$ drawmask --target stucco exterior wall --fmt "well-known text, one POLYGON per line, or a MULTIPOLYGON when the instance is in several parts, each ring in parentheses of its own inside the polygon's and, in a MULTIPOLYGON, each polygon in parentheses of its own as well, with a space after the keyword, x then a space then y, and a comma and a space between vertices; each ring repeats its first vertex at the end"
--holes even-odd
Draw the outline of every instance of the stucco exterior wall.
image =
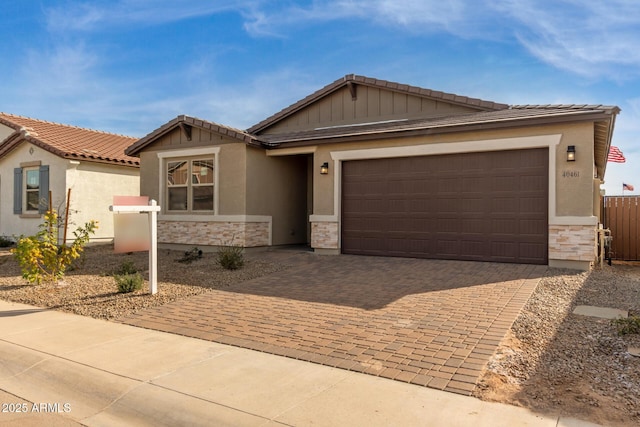
POLYGON ((73 230, 91 220, 98 220, 98 228, 91 240, 112 240, 114 235, 113 213, 109 211, 109 206, 113 204, 113 195, 124 195, 137 196, 139 192, 139 169, 131 167, 121 167, 113 165, 85 162, 80 162, 79 164, 71 163, 66 170, 66 187, 71 189, 70 210, 72 214, 69 219, 74 223, 68 228, 67 239, 73 239, 73 230))
POLYGON ((594 142, 594 130, 591 122, 562 127, 562 141, 557 147, 555 171, 556 175, 556 216, 579 216, 584 217, 593 216, 594 210, 593 180, 595 163, 593 150, 594 142), (576 154, 576 162, 567 162, 567 147, 571 145, 575 146, 576 154))
POLYGON ((308 192, 307 187, 307 178, 308 156, 303 155, 280 157, 268 157, 265 150, 247 147, 247 190, 246 195, 248 215, 266 215, 271 217, 273 221, 273 245, 298 244, 307 243, 308 210, 307 205, 308 192))

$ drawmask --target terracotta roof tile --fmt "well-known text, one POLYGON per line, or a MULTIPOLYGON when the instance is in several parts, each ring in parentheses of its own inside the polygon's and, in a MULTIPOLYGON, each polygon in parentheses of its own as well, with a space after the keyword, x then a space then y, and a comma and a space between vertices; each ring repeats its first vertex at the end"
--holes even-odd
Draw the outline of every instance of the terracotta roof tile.
POLYGON ((0 157, 14 148, 23 139, 57 155, 66 158, 105 163, 110 163, 139 167, 139 159, 125 155, 124 150, 136 140, 136 138, 62 124, 5 113, 0 112, 0 123, 10 127, 22 134, 22 138, 15 138, 0 146, 0 157))

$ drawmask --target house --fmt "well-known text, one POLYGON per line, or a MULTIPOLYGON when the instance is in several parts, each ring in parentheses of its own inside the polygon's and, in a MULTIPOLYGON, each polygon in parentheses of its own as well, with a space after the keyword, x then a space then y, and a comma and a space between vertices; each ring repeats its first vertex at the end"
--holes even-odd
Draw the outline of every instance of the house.
POLYGON ((135 138, 97 131, 4 113, 0 113, 0 235, 8 236, 31 235, 36 233, 50 202, 52 206, 60 211, 66 209, 67 192, 70 188, 70 224, 66 237, 73 240, 73 230, 90 220, 98 220, 98 227, 92 241, 109 240, 113 238, 113 215, 109 210, 113 195, 139 195, 139 160, 124 154, 124 149, 135 142, 135 138))
POLYGON ((244 131, 188 116, 179 116, 137 141, 125 153, 141 158, 141 194, 158 200, 162 210, 159 219, 159 243, 197 246, 235 244, 247 247, 309 243, 315 252, 541 264, 553 266, 586 269, 595 258, 600 191, 618 107, 597 105, 508 105, 349 74, 244 131))

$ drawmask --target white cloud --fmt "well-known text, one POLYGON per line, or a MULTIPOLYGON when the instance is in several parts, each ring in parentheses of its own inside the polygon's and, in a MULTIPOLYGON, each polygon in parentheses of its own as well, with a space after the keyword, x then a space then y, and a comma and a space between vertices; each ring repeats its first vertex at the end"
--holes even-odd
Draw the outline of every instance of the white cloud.
POLYGON ((249 33, 257 36, 281 34, 292 28, 299 28, 309 24, 340 20, 355 19, 370 21, 385 27, 395 27, 414 33, 432 33, 443 31, 463 36, 469 36, 479 32, 486 22, 486 8, 483 1, 457 0, 441 1, 409 0, 405 1, 389 0, 316 0, 306 8, 297 5, 276 9, 272 3, 268 12, 263 8, 255 8, 245 11, 244 15, 248 22, 244 26, 249 33))
POLYGON ((171 0, 103 0, 99 1, 89 1, 82 3, 74 2, 45 9, 48 29, 55 32, 76 31, 92 31, 107 28, 134 25, 149 26, 179 21, 200 16, 207 16, 217 13, 249 7, 258 2, 247 0, 217 0, 213 1, 195 0, 183 0, 179 1, 171 0))
POLYGON ((604 2, 597 0, 573 0, 542 2, 533 0, 503 0, 497 4, 497 8, 508 17, 514 19, 521 27, 513 27, 517 38, 533 55, 556 67, 585 76, 597 77, 614 75, 622 79, 637 75, 640 64, 640 53, 637 48, 640 41, 640 34, 637 26, 640 21, 640 11, 635 0, 611 0, 604 2))

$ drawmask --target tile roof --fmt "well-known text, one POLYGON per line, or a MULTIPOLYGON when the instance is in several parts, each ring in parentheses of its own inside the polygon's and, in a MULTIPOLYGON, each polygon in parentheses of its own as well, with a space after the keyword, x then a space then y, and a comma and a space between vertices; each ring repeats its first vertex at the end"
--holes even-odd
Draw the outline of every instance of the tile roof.
POLYGON ((246 143, 260 145, 254 136, 244 131, 205 120, 185 115, 180 115, 150 133, 137 141, 126 149, 126 154, 131 155, 135 155, 140 152, 143 148, 161 136, 179 126, 184 125, 193 126, 208 130, 218 134, 232 138, 246 143))
POLYGON ((25 140, 63 158, 105 163, 110 163, 135 167, 139 167, 139 159, 125 154, 124 150, 130 145, 135 142, 136 138, 46 121, 0 112, 0 123, 14 129, 14 133, 6 138, 4 143, 0 143, 0 158, 17 146, 20 141, 25 140))
POLYGON ((444 92, 427 89, 409 85, 357 75, 349 74, 322 88, 310 95, 262 121, 248 129, 247 132, 252 133, 258 133, 282 119, 302 109, 328 94, 337 90, 350 84, 358 84, 390 90, 423 97, 477 109, 480 111, 490 111, 510 108, 507 104, 503 104, 444 92))
POLYGON ((286 145, 323 142, 329 142, 333 140, 365 137, 369 135, 381 136, 385 135, 394 136, 400 133, 419 131, 424 134, 457 131, 469 129, 490 128, 513 125, 524 125, 538 123, 551 123, 555 121, 584 120, 602 116, 603 119, 618 111, 617 107, 605 106, 550 106, 519 106, 493 111, 487 111, 461 115, 424 119, 398 120, 340 126, 318 128, 311 130, 277 134, 260 135, 259 139, 268 147, 275 148, 282 144, 286 145))

